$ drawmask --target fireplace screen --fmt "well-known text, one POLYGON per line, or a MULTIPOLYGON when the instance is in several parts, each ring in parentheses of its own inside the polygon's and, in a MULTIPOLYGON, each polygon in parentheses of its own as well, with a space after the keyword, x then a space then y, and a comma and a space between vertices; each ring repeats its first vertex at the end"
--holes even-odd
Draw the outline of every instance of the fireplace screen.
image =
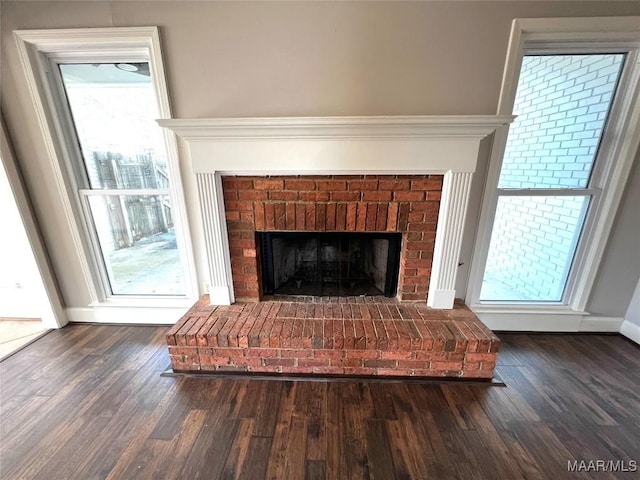
POLYGON ((272 232, 261 232, 257 234, 261 260, 263 287, 264 294, 306 295, 323 296, 344 296, 383 295, 393 298, 396 294, 398 280, 401 233, 272 232))

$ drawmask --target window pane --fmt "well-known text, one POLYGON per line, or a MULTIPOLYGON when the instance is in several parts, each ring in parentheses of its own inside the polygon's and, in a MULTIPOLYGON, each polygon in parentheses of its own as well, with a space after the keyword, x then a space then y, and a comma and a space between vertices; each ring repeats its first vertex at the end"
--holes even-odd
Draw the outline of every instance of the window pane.
POLYGON ((585 214, 589 203, 589 197, 581 196, 501 196, 499 200, 480 297, 480 301, 561 301, 569 271, 584 221, 585 214))
POLYGON ((185 295, 185 288, 182 270, 177 248, 171 213, 171 207, 168 196, 118 195, 88 196, 91 212, 97 233, 104 262, 113 294, 122 295, 185 295))
POLYGON ((510 128, 498 188, 582 188, 587 186, 605 122, 608 114, 624 58, 623 54, 592 54, 588 55, 564 55, 524 56, 513 112, 518 116, 510 128))
POLYGON ((162 132, 154 120, 159 117, 156 97, 150 75, 148 63, 125 63, 121 64, 63 64, 59 65, 91 188, 97 189, 136 188, 168 188, 167 165, 162 132))

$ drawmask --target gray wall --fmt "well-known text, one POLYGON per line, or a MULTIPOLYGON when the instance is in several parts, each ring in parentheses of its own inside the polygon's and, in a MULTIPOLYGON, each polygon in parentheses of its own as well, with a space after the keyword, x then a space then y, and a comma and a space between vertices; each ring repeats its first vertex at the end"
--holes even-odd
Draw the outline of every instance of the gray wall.
POLYGON ((639 326, 640 326, 640 281, 639 281, 634 292, 632 300, 628 308, 624 319, 639 326))
MULTIPOLYGON (((119 2, 47 2, 3 1, 1 5, 2 65, 1 106, 33 199, 68 306, 85 307, 89 299, 69 232, 64 227, 61 204, 45 159, 46 155, 11 32, 18 29, 155 25, 160 26, 174 118, 254 116, 494 114, 496 108, 512 18, 567 16, 640 15, 639 2, 524 2, 215 2, 119 2)), ((636 167, 616 223, 589 307, 596 313, 623 317, 639 275, 637 206, 640 178, 636 167)), ((459 296, 463 296, 465 281, 476 225, 477 210, 471 210, 463 250, 459 296)), ((194 219, 195 191, 186 158, 182 167, 188 205, 194 219)), ((199 225, 192 223, 198 264, 203 264, 199 225)), ((475 178, 473 206, 480 205, 483 174, 475 178)), ((483 171, 487 158, 484 154, 479 169, 483 171)))

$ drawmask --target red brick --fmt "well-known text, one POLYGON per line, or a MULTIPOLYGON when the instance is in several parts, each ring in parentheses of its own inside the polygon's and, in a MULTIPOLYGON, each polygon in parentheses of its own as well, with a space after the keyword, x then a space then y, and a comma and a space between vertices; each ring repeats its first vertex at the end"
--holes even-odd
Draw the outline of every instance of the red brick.
POLYGON ((286 202, 286 230, 296 230, 296 207, 295 203, 286 202))
POLYGON ((356 231, 366 231, 367 203, 358 203, 357 206, 356 229, 356 231))
POLYGON ((413 356, 413 352, 409 351, 380 351, 380 355, 379 358, 382 359, 398 360, 402 359, 406 360, 407 359, 411 359, 413 356))
POLYGON ((317 367, 318 366, 329 366, 330 362, 330 358, 299 358, 298 363, 299 366, 317 367))
POLYGON ((291 367, 296 365, 296 358, 262 358, 262 362, 264 366, 287 366, 291 367))
POLYGON ((426 351, 421 351, 415 352, 415 358, 419 360, 434 361, 444 361, 448 359, 446 352, 440 351, 428 351, 424 350, 426 351))
POLYGON ((493 369, 494 371, 496 365, 495 362, 485 362, 483 361, 481 365, 481 366, 480 370, 485 371, 489 371, 493 372, 493 369))
POLYGON ((392 192, 388 191, 362 191, 362 201, 379 201, 386 202, 391 201, 392 197, 392 192))
POLYGON ((269 346, 277 348, 281 346, 281 337, 280 333, 284 325, 284 318, 276 318, 274 321, 273 326, 269 335, 269 346))
POLYGON ((492 353, 467 353, 465 356, 465 361, 474 362, 481 362, 479 361, 488 362, 494 362, 496 359, 496 354, 492 353))
POLYGON ((265 203, 265 226, 266 230, 275 230, 275 205, 272 203, 265 203))
POLYGON ((351 314, 351 310, 349 305, 342 305, 347 309, 343 308, 345 320, 344 321, 344 347, 346 351, 354 350, 355 346, 355 332, 354 321, 346 316, 346 312, 349 312, 349 317, 351 314))
POLYGON ((321 201, 329 201, 329 191, 312 191, 310 192, 299 192, 299 199, 302 201, 312 201, 316 202, 321 201))
POLYGON ((423 369, 429 366, 428 362, 417 360, 398 360, 398 365, 397 363, 398 368, 423 369))
POLYGON ((346 216, 346 231, 355 231, 356 227, 356 221, 357 203, 348 203, 346 209, 347 207, 346 216))
POLYGON ((326 229, 332 231, 336 230, 336 203, 328 203, 326 207, 326 229))
POLYGON ((258 367, 262 366, 262 360, 259 358, 244 358, 234 357, 233 360, 233 364, 239 366, 245 366, 258 367))
POLYGON ((323 191, 342 191, 346 190, 346 181, 342 180, 329 180, 327 181, 320 181, 316 182, 317 189, 323 191))
POLYGON ((213 351, 214 355, 220 357, 240 357, 244 356, 244 349, 238 348, 214 348, 213 351))
POLYGON ((284 188, 288 190, 315 190, 315 182, 312 180, 295 179, 289 180, 285 180, 284 188))
POLYGON ((295 213, 295 229, 300 231, 305 230, 305 226, 306 214, 305 204, 299 203, 295 205, 296 212, 295 213))
POLYGON ((236 190, 224 190, 222 193, 222 198, 224 198, 225 202, 231 200, 238 200, 238 191, 236 190))
POLYGON ((286 211, 286 204, 283 202, 279 202, 274 204, 275 212, 275 229, 280 230, 284 230, 287 228, 286 211))
POLYGON ((252 190, 242 190, 237 192, 238 200, 251 200, 255 201, 266 200, 268 199, 268 195, 266 191, 252 190))
POLYGON ((353 368, 358 367, 362 367, 363 360, 356 358, 345 358, 341 359, 330 359, 331 366, 344 367, 351 367, 353 368))
POLYGON ((373 359, 369 360, 365 359, 363 362, 363 367, 380 368, 395 368, 397 364, 396 360, 375 360, 373 359))
POLYGON ((440 191, 442 188, 442 177, 436 179, 420 180, 413 180, 411 183, 411 190, 427 190, 440 191))
POLYGON ((421 191, 397 191, 393 193, 393 201, 410 201, 412 202, 417 201, 423 201, 425 198, 425 193, 421 191))
POLYGON ((369 203, 367 206, 367 214, 366 227, 367 231, 375 231, 376 223, 377 208, 377 204, 373 203, 369 203))
POLYGON ((314 357, 317 358, 344 358, 345 353, 341 350, 329 350, 324 349, 320 350, 314 350, 314 357))
POLYGON ((382 203, 378 205, 377 213, 376 228, 377 231, 384 231, 387 229, 387 225, 388 205, 382 203))
POLYGON ((379 180, 379 189, 382 190, 398 191, 401 190, 410 190, 410 180, 379 180))
POLYGON ((399 204, 398 223, 397 229, 400 231, 403 231, 407 229, 408 218, 409 210, 410 212, 410 207, 409 203, 403 202, 399 204))
POLYGON ((429 213, 434 213, 437 215, 439 211, 439 202, 429 201, 423 202, 414 202, 411 206, 411 211, 418 212, 416 211, 421 211, 429 213))
POLYGON ((305 206, 305 221, 306 229, 310 231, 314 231, 316 224, 316 215, 315 204, 311 203, 307 203, 305 206))
POLYGON ((399 204, 396 202, 392 202, 388 204, 387 221, 387 226, 386 231, 397 231, 397 226, 398 216, 399 204))
POLYGON ((284 188, 284 181, 280 179, 257 179, 253 181, 255 190, 280 190, 284 188))
POLYGON ((227 221, 236 221, 240 220, 240 212, 236 211, 229 211, 225 212, 225 217, 227 221))
POLYGON ((457 362, 437 361, 431 361, 431 370, 444 370, 448 371, 453 370, 462 370, 462 362, 457 362))
POLYGON ((253 188, 253 181, 248 179, 242 179, 231 177, 222 177, 223 190, 248 190, 253 188))
POLYGON ((313 351, 309 349, 281 349, 280 352, 280 356, 284 358, 306 358, 313 357, 313 351))
POLYGON ((378 180, 351 180, 347 182, 348 184, 348 189, 352 191, 357 191, 361 192, 368 191, 374 191, 378 190, 378 180))
POLYGON ((370 359, 378 359, 381 352, 377 350, 346 350, 346 358, 370 359))
POLYGON ((326 204, 322 203, 318 203, 316 206, 316 226, 317 230, 321 231, 325 230, 326 222, 326 204))
POLYGON ((248 211, 253 209, 253 202, 249 200, 241 200, 243 201, 237 200, 239 201, 229 201, 225 202, 226 210, 233 211, 248 211))
POLYGON ((230 357, 219 357, 201 356, 199 360, 201 365, 213 365, 217 366, 226 365, 230 365, 231 361, 230 357))
POLYGON ((335 201, 347 201, 351 202, 360 200, 360 193, 352 191, 337 191, 335 192, 330 192, 330 200, 335 201))
POLYGON ((273 201, 296 201, 300 198, 298 192, 292 191, 268 191, 269 199, 273 201))
POLYGON ((338 231, 344 231, 346 228, 346 219, 347 203, 338 203, 336 209, 336 224, 335 229, 338 231))
POLYGON ((410 212, 408 217, 408 221, 411 222, 423 222, 425 217, 425 213, 423 212, 410 212))
POLYGON ((480 370, 481 364, 480 362, 471 362, 465 361, 463 364, 463 370, 466 371, 476 370, 480 370))

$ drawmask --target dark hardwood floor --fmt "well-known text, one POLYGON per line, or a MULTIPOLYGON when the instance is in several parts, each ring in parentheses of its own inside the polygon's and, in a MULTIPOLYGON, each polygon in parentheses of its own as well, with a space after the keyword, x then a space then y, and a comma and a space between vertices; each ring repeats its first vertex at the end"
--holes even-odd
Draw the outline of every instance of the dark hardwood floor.
POLYGON ((638 473, 569 473, 568 461, 614 460, 620 469, 640 461, 640 349, 620 336, 500 334, 503 341, 497 372, 507 387, 450 383, 446 384, 254 380, 224 378, 160 377, 170 363, 164 342, 165 327, 129 327, 77 325, 52 332, 0 364, 1 418, 0 479, 173 479, 260 478, 487 479, 638 478, 638 473))

